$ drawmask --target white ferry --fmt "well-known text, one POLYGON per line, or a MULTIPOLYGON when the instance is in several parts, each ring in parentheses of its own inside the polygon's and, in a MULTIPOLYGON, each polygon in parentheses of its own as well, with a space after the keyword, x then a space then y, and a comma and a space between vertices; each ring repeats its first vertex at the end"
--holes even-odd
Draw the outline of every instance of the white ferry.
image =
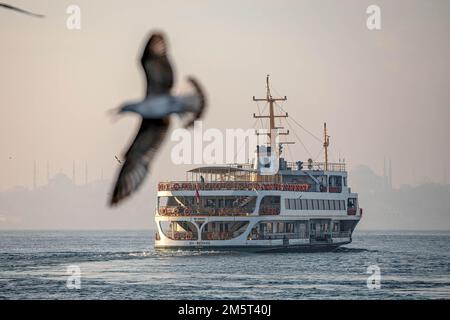
POLYGON ((275 118, 288 117, 288 114, 280 115, 275 114, 273 105, 288 98, 276 98, 272 97, 267 76, 267 98, 252 100, 266 102, 269 108, 269 115, 253 116, 257 118, 269 118, 268 144, 257 146, 254 163, 199 167, 188 171, 186 181, 159 182, 158 187, 156 214, 155 218, 157 227, 155 245, 156 249, 237 250, 243 250, 263 252, 280 251, 329 251, 352 242, 352 233, 362 216, 362 210, 359 206, 357 193, 352 192, 348 184, 345 162, 333 163, 328 162, 329 137, 324 123, 324 139, 323 143, 325 158, 323 162, 306 161, 288 162, 281 156, 282 145, 290 142, 277 143, 272 134, 282 129, 275 126, 275 118), (263 170, 272 165, 275 160, 279 166, 277 173, 269 174, 263 170))

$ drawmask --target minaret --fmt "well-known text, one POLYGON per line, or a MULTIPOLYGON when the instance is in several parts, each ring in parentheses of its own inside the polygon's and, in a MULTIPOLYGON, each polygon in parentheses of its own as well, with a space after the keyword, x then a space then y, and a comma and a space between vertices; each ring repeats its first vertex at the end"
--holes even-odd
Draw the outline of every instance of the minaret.
POLYGON ((386 165, 386 157, 384 157, 383 160, 383 185, 384 183, 383 187, 386 188, 387 186, 387 180, 386 165))
POLYGON ((88 164, 86 160, 85 165, 85 185, 89 184, 88 183, 88 164))
POLYGON ((444 164, 444 171, 442 175, 442 184, 445 184, 443 185, 447 184, 447 164, 444 164))
POLYGON ((76 183, 76 167, 75 160, 73 161, 72 176, 72 181, 75 186, 76 183))
POLYGON ((392 163, 390 157, 389 160, 389 188, 392 189, 392 163))
POLYGON ((443 183, 444 185, 448 184, 448 174, 447 163, 446 165, 445 163, 444 168, 443 183))
POLYGON ((37 162, 38 161, 34 160, 33 173, 33 189, 35 190, 37 187, 37 162))
POLYGON ((46 171, 47 177, 47 184, 49 184, 50 178, 50 167, 48 159, 47 161, 46 169, 47 173, 46 171))

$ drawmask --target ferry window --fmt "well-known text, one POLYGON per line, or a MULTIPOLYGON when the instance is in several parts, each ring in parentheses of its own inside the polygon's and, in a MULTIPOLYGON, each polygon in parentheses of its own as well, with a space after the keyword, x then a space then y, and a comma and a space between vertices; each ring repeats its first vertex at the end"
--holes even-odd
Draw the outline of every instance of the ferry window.
MULTIPOLYGON (((261 200, 260 204, 259 213, 264 215, 265 214, 279 214, 280 212, 280 196, 264 196, 261 200)), ((287 204, 290 205, 290 203, 287 204)))
POLYGON ((284 229, 284 224, 282 222, 278 222, 277 225, 277 233, 283 233, 284 229))
POLYGON ((347 178, 345 177, 343 177, 343 184, 346 188, 347 184, 347 178))
POLYGON ((300 199, 295 199, 295 206, 296 210, 301 210, 301 203, 300 199))
POLYGON ((329 204, 329 200, 324 200, 324 210, 329 210, 330 209, 329 204))
POLYGON ((343 200, 341 200, 341 210, 345 210, 346 209, 345 206, 345 201, 343 200))
POLYGON ((158 207, 163 207, 167 206, 168 201, 168 197, 159 197, 158 200, 158 207))
POLYGON ((319 200, 319 205, 318 209, 320 210, 324 210, 324 200, 319 200))
POLYGON ((198 240, 198 234, 197 229, 193 223, 188 221, 178 221, 174 222, 164 221, 160 221, 159 224, 161 230, 164 236, 170 239, 175 240, 198 240))
POLYGON ((334 222, 333 227, 333 232, 339 232, 339 222, 334 222))
POLYGON ((307 202, 308 210, 313 210, 313 206, 312 201, 313 203, 312 199, 307 199, 307 202))
POLYGON ((291 209, 296 209, 295 206, 295 199, 289 199, 290 205, 289 205, 291 209))
POLYGON ((301 202, 301 206, 302 210, 307 210, 307 203, 306 199, 302 199, 301 202))
POLYGON ((261 204, 268 205, 279 205, 280 203, 280 196, 264 196, 262 200, 261 199, 261 204))
POLYGON ((294 224, 292 223, 286 223, 285 225, 286 233, 294 233, 294 224))
MULTIPOLYGON (((176 198, 172 196, 170 197, 159 197, 158 200, 158 207, 176 206, 179 206, 179 202, 174 199, 176 198)), ((184 202, 186 202, 187 199, 183 201, 184 202)), ((189 198, 191 197, 187 197, 185 198, 189 198)), ((182 196, 181 198, 183 198, 182 196)))
POLYGON ((356 202, 356 198, 349 198, 348 201, 348 208, 356 208, 357 204, 356 202))
POLYGON ((335 200, 329 200, 330 204, 330 210, 335 210, 334 201, 335 200))
POLYGON ((330 176, 329 179, 329 186, 334 187, 341 187, 342 185, 342 176, 330 176))
POLYGON ((290 199, 286 199, 285 202, 286 209, 290 210, 291 208, 292 210, 291 205, 290 199))

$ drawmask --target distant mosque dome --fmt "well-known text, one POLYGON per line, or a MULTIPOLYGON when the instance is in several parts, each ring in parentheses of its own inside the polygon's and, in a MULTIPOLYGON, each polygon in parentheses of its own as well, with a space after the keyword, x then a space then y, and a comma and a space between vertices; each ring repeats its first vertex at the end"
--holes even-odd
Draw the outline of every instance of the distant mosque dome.
POLYGON ((49 185, 64 186, 73 185, 73 181, 66 175, 62 173, 58 173, 49 180, 49 185))

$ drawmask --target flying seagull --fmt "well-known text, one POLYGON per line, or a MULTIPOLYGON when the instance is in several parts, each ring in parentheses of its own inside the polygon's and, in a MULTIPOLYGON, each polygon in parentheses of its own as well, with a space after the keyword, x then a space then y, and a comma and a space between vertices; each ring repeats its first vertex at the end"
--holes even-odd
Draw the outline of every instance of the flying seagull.
POLYGON ((163 141, 169 129, 171 114, 177 114, 182 117, 190 116, 191 120, 185 125, 186 128, 192 126, 195 120, 201 117, 206 107, 206 103, 204 93, 197 80, 191 77, 187 78, 194 91, 194 94, 177 96, 170 93, 174 83, 173 70, 167 54, 167 44, 163 33, 154 33, 150 37, 146 45, 141 59, 141 63, 146 76, 147 87, 145 100, 134 103, 126 104, 119 108, 119 113, 132 112, 139 114, 142 118, 141 125, 133 142, 126 153, 110 201, 111 206, 117 205, 121 201, 130 195, 140 187, 150 168, 151 163, 163 141))
POLYGON ((0 3, 0 7, 1 7, 12 10, 25 14, 36 17, 40 17, 41 18, 46 16, 39 14, 38 14, 25 10, 21 9, 17 7, 15 7, 11 5, 3 3, 0 3))

